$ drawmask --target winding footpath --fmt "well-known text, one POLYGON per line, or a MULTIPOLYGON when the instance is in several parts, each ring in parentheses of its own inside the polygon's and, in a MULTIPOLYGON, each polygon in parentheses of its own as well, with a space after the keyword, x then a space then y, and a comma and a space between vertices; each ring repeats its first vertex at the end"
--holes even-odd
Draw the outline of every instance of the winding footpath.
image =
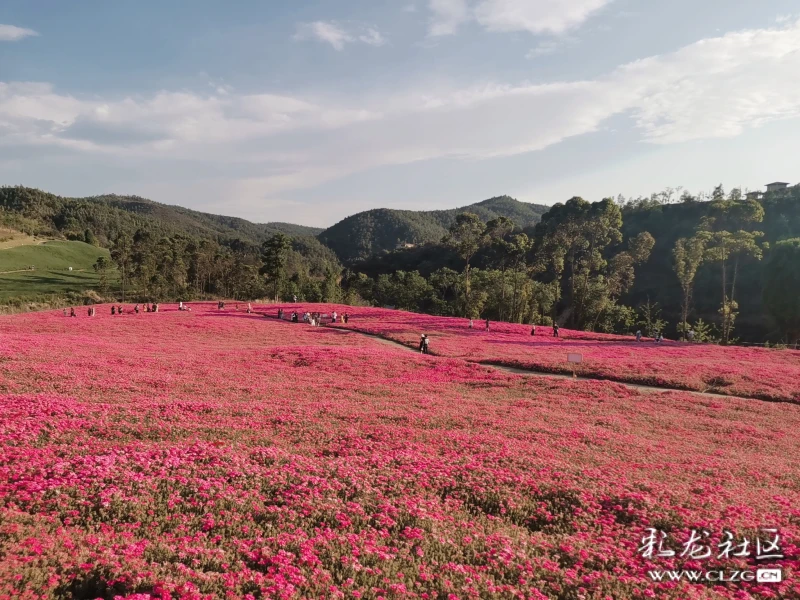
MULTIPOLYGON (((622 382, 601 377, 581 376, 573 377, 572 375, 527 369, 499 364, 466 360, 484 367, 522 376, 532 376, 571 380, 600 381, 617 384, 628 388, 650 393, 658 393, 681 392, 701 396, 721 399, 732 398, 751 400, 759 400, 751 397, 683 389, 679 388, 652 386, 640 384, 622 382)), ((407 351, 418 352, 415 348, 394 340, 376 334, 364 332, 351 328, 346 329, 333 326, 328 326, 332 329, 345 334, 351 333, 375 339, 384 344, 402 348, 407 351)), ((437 356, 435 353, 430 355, 437 356)))

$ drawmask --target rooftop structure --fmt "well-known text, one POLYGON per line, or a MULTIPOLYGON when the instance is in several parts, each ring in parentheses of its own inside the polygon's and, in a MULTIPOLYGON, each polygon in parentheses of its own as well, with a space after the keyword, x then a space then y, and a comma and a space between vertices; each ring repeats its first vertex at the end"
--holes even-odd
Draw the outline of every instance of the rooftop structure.
POLYGON ((767 192, 777 191, 785 189, 789 186, 789 183, 783 182, 775 182, 766 184, 767 192))

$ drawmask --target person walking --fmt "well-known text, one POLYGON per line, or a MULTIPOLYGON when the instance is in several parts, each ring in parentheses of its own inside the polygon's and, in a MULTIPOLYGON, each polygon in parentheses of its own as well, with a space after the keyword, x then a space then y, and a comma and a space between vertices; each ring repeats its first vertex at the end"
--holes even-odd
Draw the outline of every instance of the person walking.
POLYGON ((349 319, 349 316, 347 312, 345 312, 343 316, 343 320, 345 324, 347 324, 349 319))
POLYGON ((473 329, 473 319, 470 319, 469 322, 469 329, 473 329))
POLYGON ((425 354, 429 354, 429 338, 426 334, 424 337, 423 344, 423 353, 425 354))
POLYGON ((337 313, 338 312, 334 311, 332 313, 332 323, 336 323, 337 319, 337 313))
POLYGON ((296 294, 294 295, 293 296, 293 303, 297 303, 297 298, 296 294))
POLYGON ((485 328, 486 332, 489 332, 490 330, 490 321, 488 317, 487 317, 485 321, 485 328))
POLYGON ((63 310, 63 316, 66 317, 67 315, 67 310, 65 307, 63 310))
POLYGON ((535 336, 536 334, 536 330, 535 325, 533 325, 531 331, 531 336, 535 336))
POLYGON ((641 330, 637 330, 635 336, 636 334, 636 340, 637 342, 641 342, 642 334, 641 330))
POLYGON ((420 353, 424 353, 425 344, 426 336, 425 334, 421 334, 419 345, 419 349, 420 353))
POLYGON ((247 314, 251 314, 252 312, 252 307, 251 303, 248 302, 247 307, 247 314))
POLYGON ((554 324, 553 327, 553 337, 559 338, 559 326, 556 324, 554 324))
POLYGON ((688 341, 691 342, 693 342, 695 334, 694 330, 693 329, 689 329, 686 336, 688 341))

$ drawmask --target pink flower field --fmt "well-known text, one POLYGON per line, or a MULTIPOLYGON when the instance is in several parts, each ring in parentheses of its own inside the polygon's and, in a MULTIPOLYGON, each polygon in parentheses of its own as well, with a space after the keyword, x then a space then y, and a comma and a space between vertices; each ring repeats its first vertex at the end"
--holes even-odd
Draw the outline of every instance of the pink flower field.
MULTIPOLYGON (((772 400, 800 403, 800 351, 720 346, 707 344, 692 344, 669 341, 656 345, 650 340, 636 343, 634 338, 561 329, 559 339, 553 338, 551 327, 537 327, 537 336, 530 337, 531 326, 493 322, 487 335, 484 321, 474 320, 474 330, 469 330, 467 319, 430 316, 393 310, 337 307, 339 313, 348 310, 353 317, 346 327, 373 334, 416 347, 421 333, 429 334, 433 354, 492 364, 498 364, 556 373, 572 373, 572 366, 567 360, 567 353, 580 353, 584 362, 576 367, 577 374, 617 381, 772 400)), ((308 305, 308 310, 327 310, 323 305, 308 305)))
MULTIPOLYGON (((430 332, 435 356, 419 355, 344 329, 283 322, 209 304, 192 304, 192 313, 163 305, 160 313, 111 316, 109 307, 98 306, 98 316, 69 318, 56 311, 0 318, 0 598, 199 599, 203 598, 520 599, 607 600, 649 598, 686 599, 800 598, 800 405, 735 398, 717 399, 676 392, 647 394, 611 382, 559 380, 502 373, 463 359, 522 361, 530 353, 557 364, 550 338, 530 341, 517 326, 499 326, 494 333, 460 332, 457 321, 343 306, 353 317, 349 325, 409 343, 430 332), (783 582, 654 582, 647 573, 654 569, 754 570, 758 567, 782 568, 783 582), (763 528, 779 530, 783 559, 715 555, 726 530, 739 540, 764 537, 763 528), (651 527, 674 539, 675 557, 643 557, 641 549, 651 527), (692 530, 709 532, 704 541, 716 550, 710 559, 679 555, 692 530)), ((649 355, 654 371, 677 355, 706 352, 730 367, 747 363, 741 351, 664 345, 649 355)), ((622 361, 622 342, 574 337, 567 331, 564 348, 584 343, 586 356, 609 356, 605 368, 612 370, 622 361)), ((762 353, 788 370, 796 354, 762 353)), ((719 374, 714 364, 699 360, 694 370, 719 374)), ((751 365, 774 375, 769 364, 751 365)), ((255 308, 273 315, 277 306, 255 308)))

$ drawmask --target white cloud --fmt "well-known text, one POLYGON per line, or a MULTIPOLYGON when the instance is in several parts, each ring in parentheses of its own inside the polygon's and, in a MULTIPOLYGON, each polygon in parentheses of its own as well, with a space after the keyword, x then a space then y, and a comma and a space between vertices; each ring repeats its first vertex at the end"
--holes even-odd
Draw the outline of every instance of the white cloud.
POLYGON ((435 36, 450 35, 455 33, 460 25, 470 19, 470 9, 466 0, 430 0, 430 9, 433 13, 429 32, 431 36, 435 36))
POLYGON ((385 90, 379 97, 363 96, 347 102, 273 94, 212 93, 208 95, 163 91, 146 98, 76 98, 39 83, 0 83, 0 156, 18 157, 21 150, 55 148, 78 161, 136 163, 145 171, 153 164, 166 165, 181 161, 223 170, 228 179, 206 189, 223 189, 232 197, 258 202, 370 168, 440 158, 478 159, 518 154, 546 148, 565 139, 599 130, 611 116, 629 114, 643 141, 664 145, 697 139, 728 138, 769 121, 800 117, 800 21, 777 28, 737 32, 691 44, 674 52, 633 62, 596 79, 535 84, 484 83, 457 89, 427 87, 420 91, 385 90))
POLYGON ((594 13, 611 2, 611 0, 482 0, 475 9, 476 20, 489 31, 505 32, 518 31, 528 31, 532 33, 542 33, 561 34, 583 23, 594 13))
POLYGON ((375 46, 380 46, 385 45, 386 41, 383 35, 377 30, 373 28, 368 28, 364 34, 360 35, 358 39, 362 42, 368 45, 375 46))
POLYGON ((433 17, 429 33, 433 36, 448 35, 455 33, 460 25, 472 19, 489 31, 500 32, 526 31, 537 34, 546 33, 560 35, 580 25, 596 12, 614 0, 473 0, 469 3, 465 0, 430 0, 430 7, 433 17))
POLYGON ((614 77, 643 96, 632 108, 638 127, 644 131, 647 140, 658 143, 671 143, 713 137, 733 137, 747 128, 780 119, 800 116, 800 80, 792 73, 800 72, 800 21, 783 28, 742 31, 694 43, 670 54, 649 58, 626 65, 617 70, 614 77))
POLYGON ((37 36, 40 34, 33 30, 5 24, 0 24, 0 41, 17 41, 30 36, 37 36))
POLYGON ((526 54, 526 58, 531 59, 539 58, 540 57, 555 54, 564 45, 560 42, 555 40, 547 40, 539 42, 537 46, 532 49, 526 54))
POLYGON ((328 43, 335 49, 341 51, 346 43, 353 41, 353 38, 345 31, 334 23, 329 23, 318 21, 316 22, 303 24, 299 26, 294 39, 303 40, 315 38, 320 41, 328 43))
POLYGON ((357 26, 354 31, 349 30, 342 24, 335 22, 316 21, 311 23, 303 23, 298 25, 294 39, 300 41, 314 39, 318 41, 330 44, 337 51, 343 50, 346 44, 360 42, 372 46, 380 46, 386 43, 384 36, 374 27, 368 26, 357 26))

